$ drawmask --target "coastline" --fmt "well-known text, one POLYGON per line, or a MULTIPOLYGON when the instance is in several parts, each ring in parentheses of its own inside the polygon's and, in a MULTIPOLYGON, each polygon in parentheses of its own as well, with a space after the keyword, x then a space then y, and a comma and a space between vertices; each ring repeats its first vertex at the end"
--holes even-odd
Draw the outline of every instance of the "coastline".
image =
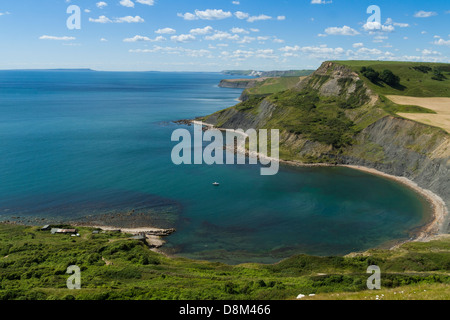
MULTIPOLYGON (((259 152, 253 153, 248 152, 248 150, 236 147, 234 149, 229 151, 237 153, 244 153, 248 156, 252 155, 253 156, 279 162, 281 164, 300 167, 344 167, 360 171, 395 181, 411 189, 423 198, 430 205, 431 215, 429 221, 415 231, 413 231, 413 236, 411 239, 404 241, 400 241, 389 248, 392 249, 396 248, 405 243, 410 242, 429 241, 442 233, 440 231, 443 226, 445 219, 448 214, 448 209, 445 203, 441 197, 429 190, 423 188, 413 181, 405 177, 395 176, 372 168, 356 165, 334 164, 321 163, 319 164, 309 164, 296 161, 285 160, 272 158, 261 154, 259 152)), ((202 125, 211 128, 217 129, 221 131, 234 131, 230 129, 217 128, 213 125, 196 120, 190 120, 192 124, 202 125)))
POLYGON ((159 250, 166 242, 161 238, 167 236, 168 236, 176 231, 175 229, 163 229, 152 227, 123 228, 119 228, 111 226, 100 225, 72 224, 73 226, 84 227, 99 229, 103 231, 116 231, 127 234, 130 234, 134 236, 145 235, 145 241, 151 250, 161 254, 166 255, 163 251, 159 250))

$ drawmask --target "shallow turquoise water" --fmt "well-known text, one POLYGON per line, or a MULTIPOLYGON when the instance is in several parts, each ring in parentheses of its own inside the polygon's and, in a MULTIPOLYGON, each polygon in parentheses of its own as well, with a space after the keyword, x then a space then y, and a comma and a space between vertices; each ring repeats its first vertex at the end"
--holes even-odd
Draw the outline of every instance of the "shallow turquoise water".
POLYGON ((178 231, 167 239, 166 251, 188 257, 235 263, 251 261, 274 262, 297 253, 325 255, 342 254, 377 246, 391 240, 408 238, 411 230, 423 223, 426 204, 409 189, 392 181, 346 168, 300 168, 282 167, 277 176, 260 176, 259 166, 211 165, 174 166, 169 155, 174 144, 170 140, 173 130, 181 127, 169 121, 205 115, 233 105, 242 90, 224 89, 216 87, 223 75, 210 73, 156 73, 0 71, 0 220, 9 219, 13 216, 54 218, 71 220, 90 215, 134 211, 161 215, 163 222, 167 214, 178 231), (221 187, 212 187, 214 181, 220 181, 221 187))

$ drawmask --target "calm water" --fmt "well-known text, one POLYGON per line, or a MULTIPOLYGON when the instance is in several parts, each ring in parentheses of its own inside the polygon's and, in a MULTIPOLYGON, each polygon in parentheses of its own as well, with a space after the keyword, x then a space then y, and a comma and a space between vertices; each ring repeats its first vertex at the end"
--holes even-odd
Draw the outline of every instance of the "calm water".
POLYGON ((385 179, 345 168, 282 168, 277 176, 262 177, 258 166, 174 166, 169 155, 174 144, 170 140, 173 129, 181 128, 170 121, 205 115, 233 105, 242 90, 224 89, 216 87, 224 75, 203 73, 148 73, 17 71, 0 71, 0 221, 17 216, 31 220, 44 217, 43 221, 74 220, 88 216, 92 219, 117 213, 135 213, 123 216, 121 221, 151 221, 164 227, 175 226, 178 231, 168 238, 167 251, 182 256, 234 263, 253 261, 274 262, 297 253, 324 255, 343 254, 376 246, 391 240, 408 238, 409 231, 423 223, 426 206, 411 190, 385 179), (221 187, 212 187, 214 181, 220 181, 221 187))

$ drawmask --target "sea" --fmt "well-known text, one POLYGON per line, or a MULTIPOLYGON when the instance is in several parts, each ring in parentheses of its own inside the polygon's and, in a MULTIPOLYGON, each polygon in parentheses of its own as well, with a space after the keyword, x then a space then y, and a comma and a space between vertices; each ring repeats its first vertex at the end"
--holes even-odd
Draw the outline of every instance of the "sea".
POLYGON ((39 225, 64 222, 92 222, 127 227, 150 225, 176 229, 162 249, 168 255, 234 264, 250 262, 274 263, 298 253, 323 256, 342 255, 408 239, 428 219, 429 205, 410 188, 389 179, 343 167, 294 167, 282 165, 278 174, 273 176, 261 176, 259 165, 175 165, 171 158, 172 149, 178 143, 170 141, 173 131, 181 128, 193 131, 193 127, 174 123, 178 120, 204 116, 235 105, 242 90, 217 87, 220 79, 233 78, 219 73, 101 72, 86 70, 0 70, 0 220, 39 225))

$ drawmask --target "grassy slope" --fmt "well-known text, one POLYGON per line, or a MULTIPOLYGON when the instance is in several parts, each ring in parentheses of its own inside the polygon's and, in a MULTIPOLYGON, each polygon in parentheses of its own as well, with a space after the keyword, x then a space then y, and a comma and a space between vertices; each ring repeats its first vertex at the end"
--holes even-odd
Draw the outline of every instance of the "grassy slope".
POLYGON ((281 77, 279 78, 270 78, 258 84, 254 87, 246 90, 249 95, 264 95, 276 93, 282 91, 287 90, 295 86, 299 81, 299 77, 281 77))
POLYGON ((398 287, 401 291, 405 285, 421 285, 431 289, 419 297, 450 299, 450 290, 442 290, 440 286, 450 284, 450 238, 427 243, 409 243, 394 251, 371 250, 370 255, 350 257, 327 257, 295 256, 273 265, 248 264, 235 266, 177 258, 167 258, 151 251, 140 242, 126 239, 126 235, 117 233, 91 234, 92 229, 80 228, 81 237, 72 237, 64 235, 52 235, 48 232, 41 232, 38 228, 0 224, 0 299, 282 299, 293 299, 299 294, 318 294, 325 298, 332 298, 331 293, 340 293, 350 297, 374 296, 374 292, 367 291, 365 285, 368 276, 365 272, 368 265, 376 264, 381 267, 383 292, 398 287), (68 290, 65 285, 69 275, 65 273, 67 266, 76 264, 82 269, 82 290, 68 290))

